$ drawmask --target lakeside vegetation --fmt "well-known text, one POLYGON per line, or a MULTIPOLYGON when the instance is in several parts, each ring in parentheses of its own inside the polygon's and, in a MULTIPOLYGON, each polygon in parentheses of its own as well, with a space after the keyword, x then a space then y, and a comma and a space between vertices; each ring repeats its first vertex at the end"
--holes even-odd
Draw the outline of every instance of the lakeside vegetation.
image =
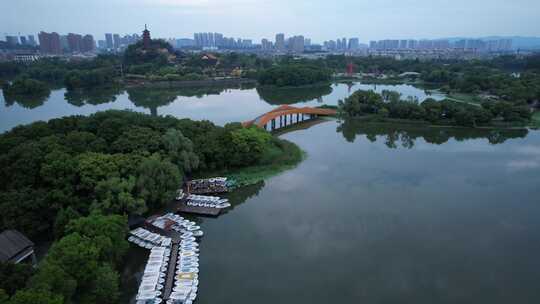
POLYGON ((311 64, 283 64, 263 70, 259 73, 258 80, 259 84, 263 86, 290 87, 295 87, 318 84, 328 82, 331 80, 332 73, 330 69, 311 64))
POLYGON ((32 79, 25 76, 17 76, 11 83, 7 82, 2 84, 3 93, 6 104, 10 105, 16 102, 27 108, 34 108, 43 104, 44 102, 50 95, 51 90, 47 84, 41 81, 32 79))
POLYGON ((380 94, 370 91, 358 90, 349 97, 339 101, 339 112, 342 117, 349 118, 356 118, 366 116, 375 117, 382 121, 386 119, 395 119, 415 121, 438 125, 452 125, 468 127, 491 126, 501 123, 514 126, 524 126, 530 123, 532 114, 528 106, 524 103, 513 104, 505 101, 489 102, 482 103, 481 107, 449 100, 438 101, 428 98, 421 103, 414 98, 402 99, 400 93, 386 90, 380 94))
POLYGON ((0 164, 3 169, 0 173, 0 229, 17 229, 35 240, 54 236, 53 245, 35 273, 22 272, 2 283, 0 293, 12 298, 5 303, 117 303, 119 294, 118 271, 122 266, 122 259, 128 247, 126 239, 128 215, 147 214, 164 206, 172 200, 186 175, 197 175, 206 172, 236 172, 239 178, 247 176, 241 183, 250 184, 254 179, 253 174, 260 169, 278 171, 295 164, 301 159, 300 149, 293 144, 277 138, 258 128, 244 128, 238 123, 219 127, 207 121, 194 121, 169 117, 157 117, 126 111, 106 111, 87 116, 72 116, 18 127, 0 136, 0 164))

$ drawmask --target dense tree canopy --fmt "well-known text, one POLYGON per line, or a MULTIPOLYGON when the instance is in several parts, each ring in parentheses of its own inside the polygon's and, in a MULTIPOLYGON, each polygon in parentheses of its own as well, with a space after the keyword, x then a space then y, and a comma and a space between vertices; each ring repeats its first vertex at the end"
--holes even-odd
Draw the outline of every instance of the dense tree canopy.
POLYGON ((286 144, 258 128, 245 129, 238 123, 219 127, 207 121, 197 122, 186 119, 181 120, 171 117, 158 117, 126 111, 106 111, 86 117, 80 116, 66 117, 19 127, 0 135, 0 208, 0 230, 16 229, 33 238, 49 235, 57 238, 38 270, 28 282, 26 289, 21 289, 32 272, 0 271, 0 277, 10 272, 12 277, 0 285, 6 296, 12 296, 10 304, 32 299, 46 303, 117 303, 119 291, 117 268, 126 252, 127 216, 131 214, 143 214, 162 207, 172 201, 184 175, 198 173, 207 170, 219 170, 263 164, 273 156, 283 154, 286 144))
POLYGON ((359 90, 343 101, 339 101, 339 109, 342 115, 348 117, 356 117, 368 115, 376 115, 382 118, 418 120, 426 121, 435 124, 452 124, 471 127, 482 125, 487 125, 494 122, 494 120, 501 120, 508 123, 516 123, 523 124, 529 122, 531 117, 531 112, 525 104, 513 104, 502 101, 486 103, 481 106, 470 105, 463 103, 459 103, 449 100, 437 101, 430 98, 421 103, 414 99, 402 100, 398 93, 385 91, 382 95, 371 91, 359 90))
POLYGON ((262 71, 259 74, 258 80, 261 85, 270 85, 279 87, 294 86, 299 86, 310 85, 330 81, 331 77, 331 70, 316 65, 298 64, 288 64, 286 65, 278 65, 262 71))

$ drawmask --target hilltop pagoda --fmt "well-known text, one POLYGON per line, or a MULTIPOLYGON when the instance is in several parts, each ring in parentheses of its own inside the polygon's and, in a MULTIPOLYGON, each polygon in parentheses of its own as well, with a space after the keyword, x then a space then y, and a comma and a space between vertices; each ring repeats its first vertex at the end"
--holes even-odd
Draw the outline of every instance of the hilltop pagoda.
POLYGON ((143 46, 145 50, 148 50, 150 48, 151 40, 150 32, 147 28, 147 26, 145 23, 145 29, 144 29, 142 37, 143 41, 143 46))

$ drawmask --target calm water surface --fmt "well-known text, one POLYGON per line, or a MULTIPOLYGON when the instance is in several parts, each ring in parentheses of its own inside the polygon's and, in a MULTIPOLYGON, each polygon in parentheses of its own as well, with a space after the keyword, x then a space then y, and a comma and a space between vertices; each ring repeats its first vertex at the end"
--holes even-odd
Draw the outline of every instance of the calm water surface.
MULTIPOLYGON (((227 303, 310 303, 540 303, 540 258, 540 132, 523 130, 501 131, 407 127, 388 125, 367 125, 329 120, 305 129, 287 133, 280 136, 296 143, 309 155, 299 166, 262 183, 228 194, 234 208, 218 218, 197 218, 206 234, 201 243, 200 280, 198 304, 227 303)), ((250 119, 284 102, 302 105, 335 104, 350 93, 346 83, 318 90, 279 92, 250 89, 220 89, 209 95, 200 92, 141 90, 131 90, 65 98, 65 90, 55 90, 47 100, 29 105, 0 101, 0 129, 4 131, 18 124, 74 114, 89 114, 100 110, 127 108, 148 113, 211 120, 219 124, 250 119)), ((135 248, 130 251, 122 276, 125 302, 132 298, 149 252, 135 248)), ((409 86, 398 86, 403 94, 422 97, 423 91, 409 86)), ((364 86, 354 83, 351 92, 364 86)))
POLYGON ((206 234, 201 245, 201 268, 200 303, 474 303, 538 303, 540 299, 538 284, 540 277, 540 206, 538 198, 540 193, 540 132, 514 132, 490 137, 492 142, 506 140, 501 144, 491 144, 487 138, 493 134, 466 134, 449 130, 405 130, 388 126, 364 128, 360 126, 348 126, 345 135, 336 121, 330 121, 310 128, 281 136, 300 145, 309 155, 297 168, 270 179, 266 183, 244 190, 247 194, 232 194, 232 200, 238 205, 228 213, 216 219, 205 219, 202 226, 206 234), (447 141, 441 144, 428 143, 434 139, 447 141))
MULTIPOLYGON (((422 100, 428 96, 424 90, 408 85, 371 85, 356 83, 349 84, 335 84, 331 86, 316 88, 279 90, 262 90, 251 87, 233 88, 199 88, 157 89, 139 88, 123 90, 92 91, 74 94, 62 89, 53 90, 48 98, 42 100, 20 101, 7 101, 0 89, 0 132, 8 130, 20 124, 25 124, 40 120, 46 120, 71 115, 87 115, 100 111, 111 109, 127 109, 157 115, 172 115, 178 118, 190 118, 196 120, 209 120, 220 125, 230 122, 234 122, 250 120, 272 109, 281 104, 295 104, 299 106, 316 106, 324 104, 336 105, 338 100, 346 98, 357 89, 371 89, 379 92, 385 89, 399 91, 404 96, 414 96, 422 100)), ((442 99, 443 95, 431 95, 437 99, 442 99)))

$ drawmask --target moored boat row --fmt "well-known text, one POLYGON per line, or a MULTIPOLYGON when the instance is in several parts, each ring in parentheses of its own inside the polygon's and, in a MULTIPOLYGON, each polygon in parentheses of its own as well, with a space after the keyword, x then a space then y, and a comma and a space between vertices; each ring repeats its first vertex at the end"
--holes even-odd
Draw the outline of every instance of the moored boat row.
POLYGON ((171 247, 172 241, 170 237, 163 236, 159 234, 151 232, 143 228, 138 228, 130 232, 131 236, 127 240, 139 246, 147 249, 151 249, 156 246, 171 247))
POLYGON ((186 203, 188 206, 201 207, 211 208, 224 209, 230 207, 231 205, 228 201, 228 199, 218 197, 214 196, 210 196, 196 195, 192 194, 188 196, 187 195, 187 199, 186 203))
POLYGON ((225 177, 215 177, 215 178, 192 180, 187 182, 187 188, 189 193, 197 194, 220 193, 228 192, 232 183, 225 177))
POLYGON ((168 304, 190 304, 196 299, 197 295, 199 280, 198 274, 199 272, 199 245, 196 239, 204 234, 195 223, 177 215, 169 213, 163 216, 177 223, 172 228, 181 234, 176 267, 174 288, 167 301, 168 304))
POLYGON ((136 304, 158 304, 163 302, 162 296, 168 267, 171 253, 171 249, 166 247, 153 247, 151 250, 142 278, 136 298, 136 304))

